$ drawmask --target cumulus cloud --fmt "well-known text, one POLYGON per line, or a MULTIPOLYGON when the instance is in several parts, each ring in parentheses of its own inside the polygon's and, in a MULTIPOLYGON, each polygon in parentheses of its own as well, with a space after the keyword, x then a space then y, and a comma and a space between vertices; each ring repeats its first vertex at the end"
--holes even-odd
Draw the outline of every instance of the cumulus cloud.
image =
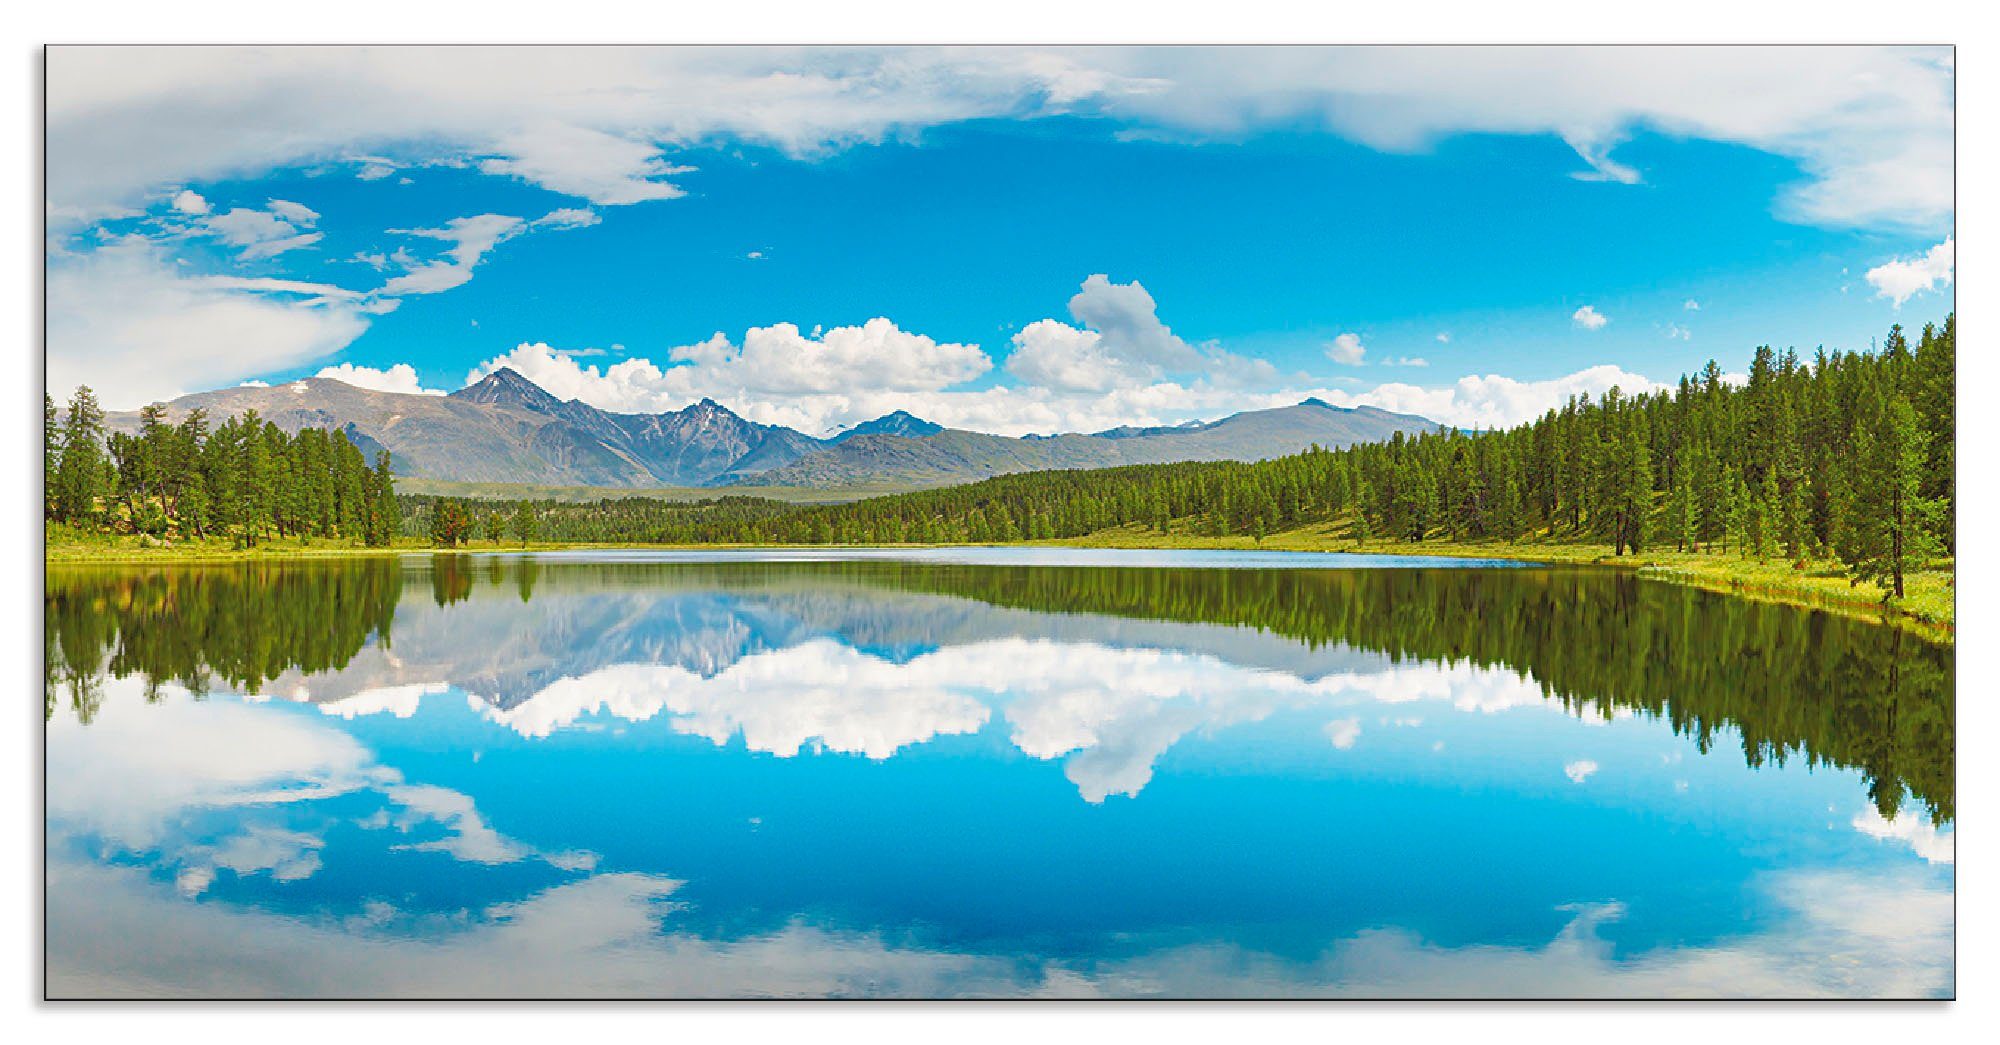
MULTIPOLYGON (((1008 435, 1098 431, 1123 425, 1166 425, 1294 405, 1309 397, 1343 407, 1374 407, 1459 427, 1503 427, 1534 419, 1574 395, 1594 396, 1614 386, 1631 395, 1660 387, 1647 378, 1609 364, 1548 380, 1522 381, 1497 375, 1468 375, 1439 388, 1394 381, 1363 390, 1309 385, 1245 388, 1201 381, 1124 384, 1103 374, 1118 365, 1086 353, 1046 357, 1032 374, 1047 383, 962 389, 953 385, 985 369, 976 346, 942 344, 882 321, 882 337, 867 336, 865 328, 834 328, 813 339, 787 324, 753 329, 741 346, 720 334, 706 342, 670 349, 666 366, 638 354, 604 367, 580 361, 588 353, 529 342, 471 368, 467 384, 508 366, 556 395, 619 412, 659 412, 710 397, 751 420, 823 434, 901 409, 950 427, 1008 435), (852 354, 830 353, 820 342, 844 343, 852 354), (783 348, 766 362, 754 346, 783 348)), ((1080 345, 1093 332, 1070 330, 1080 345)), ((1417 360, 1397 360, 1402 366, 1419 367, 1417 360)))
POLYGON ((720 332, 704 342, 672 348, 665 367, 637 355, 605 367, 577 362, 578 353, 561 351, 544 343, 526 344, 477 365, 466 375, 469 384, 502 367, 510 367, 560 397, 579 399, 604 409, 622 412, 654 412, 678 408, 704 396, 738 404, 754 414, 775 409, 808 427, 823 428, 830 420, 848 415, 854 403, 876 403, 886 397, 931 392, 976 378, 991 368, 991 361, 977 345, 943 342, 902 329, 884 317, 856 326, 833 327, 811 337, 789 322, 748 329, 739 344, 720 332))
POLYGON ((1601 767, 1594 760, 1582 759, 1566 763, 1563 768, 1564 775, 1573 783, 1582 784, 1601 767))
POLYGON ((1053 319, 1043 319, 1027 325, 1012 337, 1013 347, 1006 364, 1008 371, 1031 385, 1066 392, 1102 392, 1121 385, 1141 384, 1151 376, 1147 367, 1114 356, 1104 345, 1102 336, 1094 331, 1080 329, 1053 319))
POLYGON ((1571 318, 1574 325, 1582 329, 1593 331, 1602 329, 1609 321, 1608 317, 1601 314, 1591 305, 1584 305, 1573 312, 1571 318))
POLYGON ((545 736, 592 714, 605 713, 636 722, 667 712, 676 730, 724 745, 739 734, 749 749, 792 758, 810 745, 880 760, 902 748, 940 735, 977 732, 989 718, 987 706, 963 690, 984 688, 967 675, 951 678, 923 663, 902 665, 870 656, 831 640, 817 640, 787 649, 746 657, 710 677, 673 665, 619 665, 553 683, 520 704, 504 709, 473 702, 475 710, 527 737, 545 736))
POLYGON ((1883 817, 1874 807, 1868 807, 1854 817, 1851 823, 1856 830, 1878 840, 1895 841, 1908 845, 1916 855, 1933 864, 1955 864, 1955 831, 1950 828, 1941 829, 1926 816, 1914 812, 1900 813, 1892 819, 1883 817))
MULTIPOLYGON (((219 868, 242 874, 267 872, 284 881, 310 876, 318 869, 321 837, 272 826, 256 812, 283 807, 299 810, 300 820, 310 820, 321 802, 338 797, 377 803, 376 825, 419 837, 405 848, 446 852, 463 861, 506 864, 535 858, 566 870, 589 867, 592 855, 573 851, 546 852, 502 835, 486 824, 469 796, 446 788, 409 782, 399 770, 381 764, 356 739, 319 721, 241 702, 199 699, 171 683, 160 688, 157 702, 147 699, 143 678, 104 679, 104 697, 96 717, 87 727, 68 714, 51 719, 50 768, 63 774, 47 791, 50 833, 93 839, 98 846, 148 857, 182 872, 176 877, 183 892, 200 893, 219 868), (235 810, 236 822, 219 837, 192 832, 190 827, 217 810, 235 810)), ((382 699, 376 709, 395 711, 399 702, 382 699)))
POLYGON ((1366 351, 1358 335, 1353 333, 1343 333, 1336 336, 1326 347, 1326 355, 1338 364, 1352 366, 1363 365, 1366 351))
POLYGON ((1008 358, 1007 370, 1033 385, 1062 391, 1091 392, 1139 385, 1171 373, 1222 373, 1235 363, 1250 363, 1212 348, 1205 352, 1188 344, 1159 319, 1156 300, 1139 282, 1113 283, 1106 274, 1091 274, 1067 304, 1071 316, 1080 327, 1047 318, 1028 325, 1014 336, 1014 349, 1008 358))
POLYGON ((192 190, 182 190, 173 197, 172 202, 173 208, 181 213, 191 215, 203 215, 208 213, 210 208, 207 199, 192 190))
POLYGON ((1571 396, 1597 396, 1615 386, 1628 395, 1649 392, 1664 387, 1645 377, 1607 363, 1546 381, 1523 381, 1494 374, 1466 376, 1444 388, 1427 388, 1392 382, 1358 394, 1328 389, 1321 396, 1338 406, 1374 406, 1395 412, 1415 414, 1445 424, 1467 428, 1496 428, 1524 423, 1561 404, 1571 396))
POLYGON ((83 255, 51 256, 47 286, 48 386, 62 390, 89 383, 109 409, 131 409, 152 401, 239 382, 250 376, 326 357, 346 347, 368 327, 367 313, 355 297, 334 287, 314 284, 265 284, 208 279, 182 274, 153 243, 128 238, 83 255))
POLYGON ((1334 748, 1342 750, 1352 749, 1363 730, 1359 719, 1350 717, 1331 721, 1325 725, 1324 730, 1334 748))
POLYGON ((1682 306, 1685 311, 1699 311, 1702 306, 1694 299, 1687 299, 1682 306))
POLYGON ((314 377, 334 379, 356 387, 386 392, 422 395, 445 395, 445 391, 423 388, 415 369, 408 363, 397 363, 383 370, 349 363, 343 363, 336 366, 323 367, 314 377))
POLYGON ((1955 271, 1955 248, 1953 239, 1949 237, 1921 255, 1910 258, 1898 258, 1868 270, 1865 274, 1866 281, 1876 289, 1878 296, 1890 298, 1898 309, 1912 296, 1952 285, 1955 271))

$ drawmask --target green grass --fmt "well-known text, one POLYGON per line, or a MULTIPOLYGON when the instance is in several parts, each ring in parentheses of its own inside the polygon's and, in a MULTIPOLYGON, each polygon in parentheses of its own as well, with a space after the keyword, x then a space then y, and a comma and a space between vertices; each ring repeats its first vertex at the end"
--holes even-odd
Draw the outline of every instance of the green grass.
POLYGON ((1483 558, 1630 569, 1652 578, 1770 602, 1827 609, 1850 617, 1894 623, 1937 638, 1951 639, 1955 631, 1955 563, 1945 559, 1905 577, 1906 596, 1895 600, 1873 584, 1852 585, 1838 563, 1821 561, 1794 563, 1774 555, 1762 561, 1728 552, 1677 552, 1670 547, 1617 557, 1610 545, 1541 536, 1511 541, 1447 541, 1353 540, 1345 523, 1319 523, 1265 537, 1261 542, 1245 536, 1212 537, 1171 529, 1166 534, 1143 526, 1118 527, 1068 541, 1048 542, 1067 546, 1113 548, 1222 548, 1353 552, 1483 558))
MULTIPOLYGON (((1255 539, 1246 536, 1212 537, 1173 528, 1165 533, 1137 525, 1109 529, 1080 538, 1032 543, 1088 548, 1249 549, 1356 552, 1447 557, 1490 558, 1635 570, 1647 577, 1763 601, 1824 609, 1851 617, 1889 623, 1951 642, 1955 635, 1955 568, 1951 559, 1906 576, 1906 597, 1894 600, 1872 584, 1852 585, 1837 564, 1828 562, 1791 563, 1775 557, 1762 561, 1727 553, 1650 549, 1639 555, 1616 556, 1609 545, 1540 536, 1505 542, 1353 540, 1344 523, 1319 523, 1255 539)), ((84 532, 57 525, 45 525, 46 562, 116 564, 194 563, 299 559, 441 551, 423 541, 404 537, 391 548, 367 548, 350 541, 270 540, 246 551, 233 548, 227 540, 179 541, 149 547, 141 537, 84 532)), ((456 550, 466 552, 577 550, 666 546, 631 543, 567 544, 479 540, 456 550)))
POLYGON ((549 500, 574 503, 607 499, 646 498, 678 502, 688 502, 730 496, 750 496, 797 504, 840 503, 913 490, 914 486, 890 483, 859 484, 826 489, 784 486, 662 487, 630 487, 572 486, 487 482, 464 482, 400 477, 395 480, 398 493, 490 500, 549 500))

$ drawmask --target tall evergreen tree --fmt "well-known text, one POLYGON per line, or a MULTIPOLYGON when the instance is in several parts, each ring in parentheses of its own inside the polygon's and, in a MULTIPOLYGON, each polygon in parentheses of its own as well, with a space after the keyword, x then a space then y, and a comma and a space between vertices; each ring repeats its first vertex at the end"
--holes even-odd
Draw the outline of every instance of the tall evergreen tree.
POLYGON ((79 386, 70 400, 63 429, 61 453, 57 468, 56 498, 58 518, 64 521, 84 523, 94 521, 98 513, 98 497, 107 492, 105 483, 107 459, 103 446, 104 434, 104 418, 93 392, 86 386, 79 386))

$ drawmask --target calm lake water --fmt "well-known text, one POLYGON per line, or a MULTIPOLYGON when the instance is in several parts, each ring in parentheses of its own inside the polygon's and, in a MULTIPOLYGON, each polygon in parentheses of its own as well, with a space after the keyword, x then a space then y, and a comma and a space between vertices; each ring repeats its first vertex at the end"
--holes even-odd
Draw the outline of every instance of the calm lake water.
POLYGON ((583 553, 113 570, 48 570, 46 989, 55 997, 1395 996, 1948 996, 1954 991, 1953 652, 1900 631, 1600 572, 1376 557, 1227 553, 952 550, 926 553, 583 553))

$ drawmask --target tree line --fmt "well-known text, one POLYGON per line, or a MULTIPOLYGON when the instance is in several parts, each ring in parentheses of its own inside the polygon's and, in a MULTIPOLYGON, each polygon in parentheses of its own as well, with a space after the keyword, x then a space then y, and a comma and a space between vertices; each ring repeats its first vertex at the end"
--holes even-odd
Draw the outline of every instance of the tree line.
POLYGON ((536 534, 543 540, 761 544, 992 543, 1073 538, 1124 525, 1208 536, 1263 536, 1315 523, 1342 523, 1356 540, 1602 540, 1621 556, 1657 546, 1841 562, 1856 581, 1872 581, 1900 597, 1907 573, 1955 550, 1955 316, 1924 326, 1914 346, 1898 324, 1877 351, 1819 351, 1807 362, 1791 350, 1756 349, 1742 379, 1729 379, 1714 361, 1670 389, 1629 395, 1614 387, 1594 399, 1578 397, 1526 424, 1499 430, 1450 429, 1257 462, 1198 462, 1020 473, 952 487, 811 507, 737 496, 690 503, 621 498, 590 503, 488 502, 479 511, 431 497, 407 500, 410 513, 429 519, 484 511, 488 536, 536 534))
MULTIPOLYGON (((617 591, 726 594, 760 611, 796 614, 814 635, 840 626, 813 610, 850 602, 795 598, 801 592, 928 594, 1022 610, 1247 627, 1312 646, 1341 645, 1382 654, 1394 662, 1459 663, 1522 672, 1574 714, 1600 717, 1623 711, 1656 717, 1707 751, 1735 745, 1750 766, 1793 762, 1859 770, 1878 810, 1887 817, 1911 794, 1939 824, 1954 818, 1955 650, 1895 629, 1596 570, 1163 570, 974 566, 884 562, 650 564, 626 562, 546 564, 534 558, 435 556, 422 571, 383 557, 330 560, 305 571, 279 563, 247 563, 201 570, 53 568, 45 590, 45 716, 66 700, 86 722, 102 700, 102 678, 143 675, 149 697, 170 681, 201 695, 218 683, 252 694, 286 673, 338 672, 366 645, 390 646, 398 605, 407 598, 448 606, 475 596, 529 599, 617 591)), ((963 614, 936 614, 902 600, 869 618, 877 644, 971 642, 986 633, 954 631, 963 614)))
POLYGON ((44 520, 88 531, 188 538, 226 537, 245 548, 271 537, 351 539, 369 546, 388 546, 402 527, 387 451, 378 452, 372 469, 343 431, 306 428, 290 435, 252 410, 211 427, 206 410, 192 410, 179 424, 168 424, 165 408, 155 403, 141 410, 137 433, 107 432, 103 412, 89 387, 79 387, 62 411, 45 391, 44 520))

